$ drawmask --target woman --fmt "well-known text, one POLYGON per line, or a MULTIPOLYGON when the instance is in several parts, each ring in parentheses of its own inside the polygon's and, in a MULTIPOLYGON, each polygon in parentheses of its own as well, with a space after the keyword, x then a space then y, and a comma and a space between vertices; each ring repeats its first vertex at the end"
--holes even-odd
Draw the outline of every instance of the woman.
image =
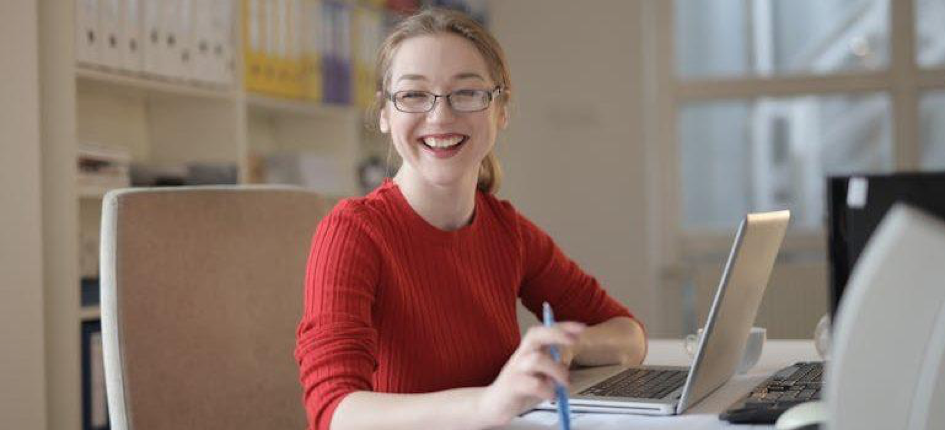
POLYGON ((498 130, 506 128, 512 84, 501 47, 479 24, 460 13, 435 9, 422 12, 401 22, 383 44, 378 59, 378 123, 404 161, 397 173, 366 197, 343 200, 322 220, 314 236, 306 280, 304 316, 299 326, 296 356, 299 363, 305 403, 311 429, 476 429, 500 426, 541 401, 553 397, 553 383, 568 384, 567 363, 594 365, 642 362, 647 347, 643 327, 592 278, 570 261, 544 232, 495 195, 501 174, 493 150, 498 130), (546 300, 563 322, 550 328, 534 327, 521 337, 516 320, 516 298, 537 315, 546 300), (565 364, 555 363, 546 350, 553 344, 565 350, 565 364))

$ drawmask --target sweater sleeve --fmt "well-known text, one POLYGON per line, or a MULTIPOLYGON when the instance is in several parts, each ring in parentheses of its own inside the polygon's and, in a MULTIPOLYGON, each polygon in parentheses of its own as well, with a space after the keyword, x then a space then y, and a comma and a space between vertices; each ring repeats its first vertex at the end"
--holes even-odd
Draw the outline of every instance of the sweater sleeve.
POLYGON ((565 255, 548 234, 516 211, 522 239, 522 249, 524 265, 524 278, 519 294, 524 306, 541 320, 542 314, 542 303, 546 301, 550 303, 559 321, 576 321, 591 325, 598 324, 615 317, 623 316, 634 318, 627 308, 607 294, 595 278, 587 274, 573 261, 565 255))
POLYGON ((376 246, 370 239, 356 209, 344 201, 321 221, 313 238, 305 279, 303 316, 298 327, 295 356, 299 366, 304 402, 310 430, 328 430, 335 410, 343 398, 352 391, 372 391, 372 376, 377 364, 376 354, 377 332, 372 322, 372 310, 379 273, 380 261, 376 246))

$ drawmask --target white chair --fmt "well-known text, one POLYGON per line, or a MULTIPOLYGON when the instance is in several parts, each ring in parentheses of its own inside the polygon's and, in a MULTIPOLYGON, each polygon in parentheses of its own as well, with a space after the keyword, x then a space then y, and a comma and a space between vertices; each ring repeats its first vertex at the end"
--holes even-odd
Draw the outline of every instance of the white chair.
POLYGON ((297 367, 293 357, 296 327, 301 315, 305 269, 312 234, 326 207, 317 194, 289 187, 191 187, 122 190, 108 193, 104 199, 101 256, 102 304, 102 330, 109 415, 113 429, 157 430, 162 429, 303 429, 306 424, 297 367))
POLYGON ((897 205, 886 216, 872 237, 855 268, 839 308, 832 344, 832 360, 827 367, 826 390, 827 428, 836 430, 893 429, 945 429, 945 223, 910 207, 897 205))

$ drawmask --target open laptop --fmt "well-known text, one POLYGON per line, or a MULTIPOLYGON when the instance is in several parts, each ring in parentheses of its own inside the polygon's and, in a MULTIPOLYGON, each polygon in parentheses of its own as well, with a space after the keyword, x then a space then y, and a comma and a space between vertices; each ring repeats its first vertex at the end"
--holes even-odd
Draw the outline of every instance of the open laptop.
MULTIPOLYGON (((605 366, 573 371, 570 398, 571 410, 578 411, 664 415, 680 414, 724 384, 734 373, 741 357, 789 221, 790 211, 748 214, 740 224, 714 299, 692 367, 664 366, 605 366)), ((554 402, 543 402, 536 409, 554 409, 554 402)))

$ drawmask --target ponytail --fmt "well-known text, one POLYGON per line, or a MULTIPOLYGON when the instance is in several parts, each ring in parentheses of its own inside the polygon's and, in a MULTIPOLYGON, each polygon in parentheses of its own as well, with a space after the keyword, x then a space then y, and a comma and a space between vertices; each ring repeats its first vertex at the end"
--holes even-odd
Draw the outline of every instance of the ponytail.
POLYGON ((477 187, 481 191, 495 194, 498 190, 502 181, 502 172, 498 158, 493 151, 489 152, 483 160, 480 166, 477 187))

